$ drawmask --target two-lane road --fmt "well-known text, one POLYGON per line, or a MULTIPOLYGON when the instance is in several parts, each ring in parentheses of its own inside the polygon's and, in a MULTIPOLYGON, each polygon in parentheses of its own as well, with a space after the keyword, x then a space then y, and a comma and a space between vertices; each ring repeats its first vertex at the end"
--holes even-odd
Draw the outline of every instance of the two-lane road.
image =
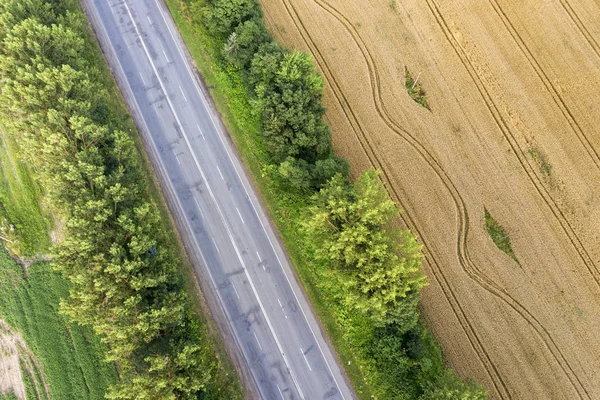
POLYGON ((210 277, 212 288, 220 302, 220 309, 212 312, 223 314, 262 399, 350 399, 354 397, 310 308, 291 271, 290 266, 251 185, 214 112, 193 74, 170 16, 160 0, 84 0, 91 20, 107 54, 111 67, 127 97, 137 122, 146 138, 148 150, 163 183, 163 189, 169 191, 172 211, 179 216, 179 228, 183 235, 191 235, 192 250, 201 261, 202 275, 210 277))

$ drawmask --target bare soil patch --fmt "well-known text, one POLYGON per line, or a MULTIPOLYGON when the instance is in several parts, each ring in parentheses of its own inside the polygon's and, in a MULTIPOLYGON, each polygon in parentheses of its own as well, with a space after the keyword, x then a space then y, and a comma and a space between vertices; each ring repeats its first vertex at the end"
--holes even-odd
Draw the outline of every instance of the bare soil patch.
POLYGON ((33 388, 38 399, 42 399, 49 398, 48 393, 48 389, 43 381, 42 374, 38 364, 34 357, 28 349, 21 335, 10 328, 4 321, 0 320, 0 393, 5 395, 11 393, 15 395, 18 399, 26 400, 26 390, 24 380, 23 371, 28 375, 33 383, 33 388))
POLYGON ((423 296, 423 314, 445 350, 449 365, 462 375, 475 377, 489 389, 491 398, 579 399, 600 398, 600 308, 597 301, 600 295, 600 125, 597 98, 600 91, 600 3, 593 0, 558 0, 554 2, 491 0, 411 0, 392 2, 385 0, 263 0, 267 22, 275 36, 291 47, 311 51, 327 82, 326 104, 337 151, 351 160, 355 173, 370 166, 382 168, 389 191, 405 210, 401 224, 413 230, 425 246, 425 270, 431 283, 423 296), (495 246, 485 228, 484 209, 488 210, 509 235, 518 263, 495 246), (405 85, 405 67, 417 76, 431 111, 411 100, 405 85))

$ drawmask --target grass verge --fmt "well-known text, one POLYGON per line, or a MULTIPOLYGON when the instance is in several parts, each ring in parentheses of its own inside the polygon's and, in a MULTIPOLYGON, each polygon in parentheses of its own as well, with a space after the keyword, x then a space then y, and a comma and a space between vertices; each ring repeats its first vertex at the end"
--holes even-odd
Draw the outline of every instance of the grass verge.
POLYGON ((9 136, 4 134, 0 126, 0 235, 7 239, 2 241, 12 254, 18 257, 30 257, 43 254, 48 250, 50 243, 48 232, 49 222, 43 215, 40 205, 40 188, 32 178, 30 170, 14 156, 16 153, 15 149, 17 145, 9 136))

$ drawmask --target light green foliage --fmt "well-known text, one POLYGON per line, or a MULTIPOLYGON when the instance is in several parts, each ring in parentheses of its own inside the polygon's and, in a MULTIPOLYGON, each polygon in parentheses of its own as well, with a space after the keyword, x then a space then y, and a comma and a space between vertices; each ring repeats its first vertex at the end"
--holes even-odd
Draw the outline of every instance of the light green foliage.
POLYGON ((204 17, 205 24, 212 33, 216 35, 228 35, 239 25, 250 20, 256 20, 260 21, 262 18, 262 10, 257 0, 212 0, 209 7, 193 6, 199 8, 204 17))
POLYGON ((345 287, 345 300, 369 316, 377 327, 391 324, 398 324, 403 332, 413 329, 418 320, 416 309, 420 287, 425 286, 425 277, 418 272, 422 261, 421 248, 414 236, 407 231, 401 231, 391 226, 391 220, 400 212, 387 193, 375 170, 369 170, 362 175, 354 185, 350 185, 341 175, 336 175, 320 192, 316 197, 316 204, 311 211, 311 216, 303 225, 318 258, 329 263, 340 271, 343 277, 340 281, 345 287))
POLYGON ((321 102, 323 90, 323 80, 316 70, 309 55, 301 52, 289 52, 277 49, 273 50, 273 46, 263 46, 252 60, 250 75, 256 97, 254 103, 255 109, 262 121, 262 130, 273 160, 278 163, 290 156, 312 163, 329 154, 331 143, 329 129, 322 119, 325 110, 321 102))
POLYGON ((420 398, 420 400, 483 400, 487 399, 487 393, 481 388, 473 382, 462 380, 451 373, 447 372, 433 385, 425 390, 425 393, 420 398))
POLYGON ((68 283, 46 263, 37 263, 30 267, 25 278, 23 268, 15 263, 4 251, 0 249, 0 319, 4 320, 14 329, 22 334, 29 349, 40 362, 46 381, 49 385, 51 398, 59 400, 82 399, 102 399, 109 385, 114 383, 118 377, 114 365, 103 362, 105 347, 90 329, 73 324, 66 316, 58 312, 60 300, 68 296, 68 283))
POLYGON ((47 224, 40 207, 40 189, 32 178, 31 170, 21 161, 15 157, 16 151, 16 144, 0 129, 0 235, 12 241, 3 242, 12 254, 19 257, 29 257, 45 253, 49 246, 49 239, 47 231, 47 224))
MULTIPOLYGON (((123 132, 123 124, 115 116, 121 113, 110 106, 108 93, 101 84, 101 68, 105 68, 90 56, 90 44, 84 41, 85 33, 79 8, 71 9, 66 0, 53 3, 50 9, 40 0, 7 0, 0 4, 0 75, 4 84, 0 89, 0 111, 13 120, 7 127, 19 143, 21 151, 38 173, 50 200, 67 213, 66 237, 54 250, 56 257, 53 265, 71 281, 70 296, 61 302, 61 309, 78 323, 91 326, 108 346, 106 360, 118 363, 121 380, 110 392, 111 398, 194 398, 201 394, 218 398, 220 389, 215 389, 210 381, 217 372, 218 363, 188 309, 190 301, 185 291, 177 257, 156 204, 148 194, 149 190, 133 140, 123 132)), ((224 396, 235 391, 221 390, 224 396)))
POLYGON ((278 171, 282 180, 289 185, 291 190, 299 191, 301 193, 309 193, 311 190, 311 175, 309 171, 309 166, 307 162, 301 159, 296 159, 290 156, 285 159, 279 166, 278 171))

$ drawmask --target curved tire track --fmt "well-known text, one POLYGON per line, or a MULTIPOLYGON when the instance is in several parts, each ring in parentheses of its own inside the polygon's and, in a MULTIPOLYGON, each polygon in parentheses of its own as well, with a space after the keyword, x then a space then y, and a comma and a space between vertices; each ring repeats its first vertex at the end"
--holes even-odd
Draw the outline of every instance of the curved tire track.
MULTIPOLYGON (((385 123, 398 135, 407 141, 431 167, 451 194, 459 215, 459 232, 457 244, 457 253, 463 269, 471 279, 492 294, 502 300, 527 321, 538 334, 578 392, 578 385, 588 394, 545 327, 541 324, 537 318, 507 292, 490 279, 471 261, 466 243, 468 232, 468 215, 464 201, 453 183, 435 159, 412 135, 397 124, 389 115, 381 97, 378 71, 371 55, 352 25, 341 13, 325 2, 313 0, 322 8, 340 22, 351 35, 363 54, 368 66, 376 109, 385 123)), ((382 165, 372 148, 356 117, 351 110, 349 103, 315 43, 309 36, 294 6, 284 1, 286 9, 306 43, 318 57, 317 61, 322 69, 330 78, 335 95, 366 153, 370 161, 375 165, 382 165), (367 142, 368 152, 363 142, 367 142), (356 128, 361 131, 359 136, 356 128), (302 25, 302 30, 298 24, 302 25)), ((499 394, 503 392, 510 397, 510 393, 465 315, 440 267, 435 258, 430 258, 445 284, 444 285, 436 278, 451 304, 457 317, 475 350, 482 360, 499 394), (496 380, 490 375, 495 375, 496 380)), ((426 240, 411 218, 404 218, 405 223, 418 233, 422 240, 426 240)), ((385 178, 397 199, 400 198, 384 169, 385 178)), ((431 253, 425 243, 426 252, 431 253)))
POLYGON ((585 248, 581 240, 568 220, 553 198, 536 171, 535 167, 528 158, 510 129, 508 124, 497 107, 465 51, 455 39, 452 32, 434 0, 426 0, 428 6, 444 35, 468 73, 485 103, 496 124, 509 144, 518 161, 530 179, 541 198, 546 204, 558 222, 598 287, 600 287, 600 271, 585 248))
MULTIPOLYGON (((465 333, 473 349, 480 359, 496 390, 500 394, 504 394, 510 398, 510 393, 499 372, 492 361, 483 344, 477 335, 473 326, 466 316, 465 312, 452 289, 439 264, 429 248, 422 233, 412 219, 406 214, 402 214, 401 217, 405 224, 418 234, 424 243, 424 252, 429 256, 425 258, 436 272, 433 276, 449 302, 458 321, 465 333)), ((306 37, 308 33, 293 6, 287 4, 284 0, 284 4, 303 39, 316 57, 317 62, 330 81, 334 94, 371 164, 382 168, 384 179, 399 203, 400 197, 393 185, 382 162, 377 156, 351 107, 349 102, 341 90, 339 85, 320 52, 312 40, 306 37), (290 8, 294 9, 293 14, 290 8)), ((373 89, 376 84, 372 84, 373 89)))

